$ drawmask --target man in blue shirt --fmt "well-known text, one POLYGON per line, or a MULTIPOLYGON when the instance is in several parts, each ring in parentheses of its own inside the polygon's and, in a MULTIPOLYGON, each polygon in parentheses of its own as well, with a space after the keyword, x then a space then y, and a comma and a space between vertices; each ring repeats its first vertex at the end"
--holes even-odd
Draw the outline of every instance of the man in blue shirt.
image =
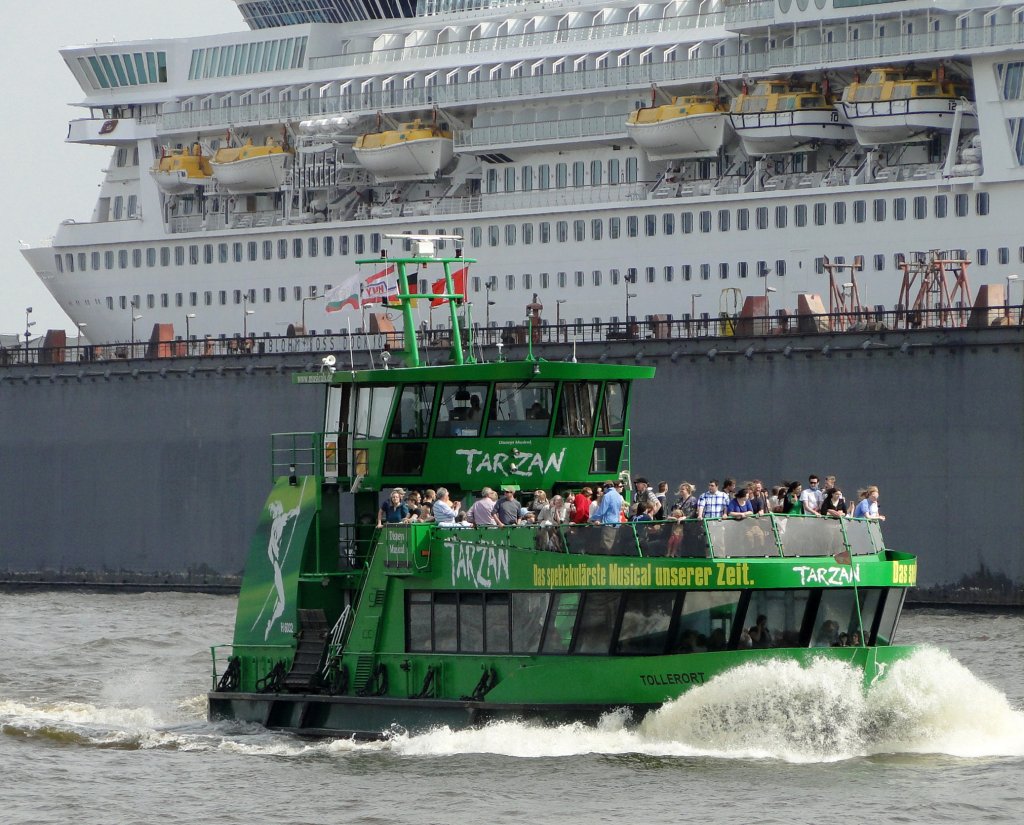
POLYGON ((699 497, 697 505, 697 518, 718 518, 724 515, 730 499, 725 492, 719 491, 717 479, 709 482, 708 490, 699 497))
POLYGON ((623 504, 623 498, 616 488, 616 484, 610 481, 604 483, 602 498, 590 521, 602 525, 601 538, 601 545, 605 551, 610 551, 614 545, 618 527, 621 523, 621 515, 623 504))

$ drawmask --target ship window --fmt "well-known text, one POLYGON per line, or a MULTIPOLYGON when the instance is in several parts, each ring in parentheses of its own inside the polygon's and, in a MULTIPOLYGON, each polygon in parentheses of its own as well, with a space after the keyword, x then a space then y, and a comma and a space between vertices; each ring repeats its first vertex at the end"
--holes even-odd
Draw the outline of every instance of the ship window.
POLYGON ((877 622, 874 638, 869 640, 870 644, 891 645, 896 632, 898 622, 906 592, 905 590, 897 588, 890 588, 885 591, 883 607, 877 622))
POLYGON ((699 214, 699 226, 700 232, 705 233, 711 232, 712 220, 710 210, 702 210, 699 214))
POLYGON ((924 196, 918 196, 913 199, 913 217, 918 220, 927 218, 927 198, 924 196))
POLYGON ((554 383, 500 383, 495 386, 494 401, 490 409, 487 430, 487 437, 530 436, 547 435, 553 408, 554 390, 554 383))
POLYGON ((976 196, 976 214, 983 216, 989 214, 989 206, 990 200, 988 192, 979 192, 976 196))
POLYGON ((317 237, 313 236, 313 237, 308 238, 307 247, 307 252, 309 257, 317 257, 319 250, 319 243, 317 237))
POLYGON ((508 274, 506 277, 506 287, 510 292, 515 290, 515 274, 508 274))
POLYGON ((524 245, 531 245, 533 242, 533 223, 525 223, 521 225, 522 239, 524 245))
POLYGON ((557 189, 566 188, 567 184, 567 164, 563 163, 558 163, 555 167, 555 184, 557 189))
POLYGON ((585 186, 585 163, 582 161, 577 161, 573 163, 573 187, 581 187, 585 186))
POLYGON ((325 257, 332 257, 334 252, 334 237, 331 235, 326 235, 323 239, 323 251, 325 257))
POLYGON ((574 239, 578 242, 586 241, 586 224, 585 220, 574 220, 573 225, 574 239))
POLYGON ((614 591, 588 591, 583 594, 583 604, 573 650, 577 654, 588 654, 607 655, 611 648, 612 637, 618 616, 622 594, 614 591))
POLYGON ((538 188, 541 190, 548 190, 550 187, 550 167, 546 164, 542 164, 538 166, 538 188))
POLYGON ((906 198, 895 198, 893 204, 894 219, 898 221, 906 220, 907 210, 906 198))
POLYGON ((124 269, 128 267, 128 250, 122 249, 118 251, 118 266, 120 269, 124 269))
MULTIPOLYGON (((618 285, 620 281, 620 274, 619 269, 615 268, 611 268, 609 274, 609 280, 612 285, 618 285)), ((599 319, 596 323, 602 323, 599 319)))
POLYGON ((729 275, 729 264, 724 262, 719 264, 719 275, 720 279, 727 279, 729 275))
POLYGON ((390 432, 391 438, 424 438, 428 436, 430 421, 432 416, 435 388, 434 384, 411 384, 403 388, 394 416, 390 432))
POLYGON ((263 288, 262 294, 264 295, 262 299, 264 303, 270 303, 272 300, 272 292, 271 288, 263 288))
POLYGON ((882 271, 885 265, 884 260, 884 254, 874 254, 874 267, 875 271, 882 271))
POLYGON ((834 205, 833 214, 835 223, 840 225, 846 223, 846 203, 843 201, 837 201, 834 205))
POLYGON ((600 412, 598 419, 598 434, 603 436, 614 435, 622 435, 625 424, 625 417, 628 394, 628 384, 624 382, 611 381, 606 384, 600 412))
POLYGON ((608 159, 608 179, 610 184, 616 184, 620 183, 620 163, 618 159, 608 159))
POLYGON ((485 598, 485 611, 484 615, 485 625, 484 641, 486 652, 510 652, 510 618, 509 614, 510 600, 508 593, 486 593, 485 598))
POLYGON ((969 196, 966 194, 957 194, 954 199, 955 213, 956 217, 965 217, 968 215, 969 203, 969 196))
POLYGON ((741 591, 692 591, 685 594, 674 638, 669 649, 682 653, 693 652, 699 647, 711 652, 727 649, 732 634, 735 616, 741 594, 741 591))
POLYGON ((233 300, 235 305, 241 304, 242 300, 242 291, 236 288, 233 292, 233 300))
POLYGON ((748 262, 743 261, 738 263, 738 276, 741 278, 748 278, 748 262))
MULTIPOLYGON (((91 266, 93 270, 99 270, 101 267, 101 257, 100 253, 95 251, 91 253, 91 266)), ((161 251, 161 261, 162 265, 166 265, 166 261, 163 261, 163 253, 168 250, 165 246, 161 251)))
POLYGON ((693 231, 693 213, 689 212, 684 212, 680 214, 680 226, 682 234, 691 234, 693 231))
MULTIPOLYGON (((788 220, 788 207, 780 205, 775 208, 775 224, 776 228, 785 228, 788 220)), ((824 208, 824 203, 820 205, 824 208)))
POLYGON ((499 242, 499 227, 496 225, 488 225, 488 242, 489 246, 497 246, 499 242))
POLYGON ((558 243, 565 243, 568 239, 568 221, 558 221, 556 224, 556 235, 558 243))
POLYGON ((883 199, 879 198, 873 200, 873 218, 875 222, 883 222, 886 220, 887 202, 883 199))
POLYGON ((360 234, 354 235, 354 254, 361 255, 365 253, 365 240, 364 235, 360 234))
POLYGON ((278 243, 278 247, 277 254, 278 259, 286 259, 288 254, 288 243, 286 239, 279 239, 278 243))
POLYGON ((470 238, 470 242, 473 247, 479 247, 482 243, 482 228, 478 226, 471 227, 470 238))
MULTIPOLYGON (((205 264, 212 264, 213 260, 213 248, 212 244, 203 244, 203 259, 205 264)), ((226 261, 226 254, 225 259, 226 261)))
POLYGON ((114 220, 119 220, 122 218, 123 210, 123 196, 117 196, 114 198, 113 215, 114 220))
POLYGON ((567 277, 565 271, 557 272, 557 283, 558 287, 564 289, 567 285, 567 277))
POLYGON ((626 183, 635 183, 638 179, 638 161, 636 157, 629 157, 626 161, 626 183))
POLYGON ((867 210, 866 201, 862 200, 855 200, 853 204, 854 222, 857 223, 862 223, 866 221, 867 217, 867 210))
POLYGON ((803 646, 802 635, 804 621, 811 592, 805 589, 796 590, 768 590, 751 592, 742 624, 754 628, 760 627, 760 618, 764 616, 763 631, 759 630, 753 634, 759 637, 751 640, 753 648, 791 647, 803 646))
POLYGON ((64 269, 63 260, 60 254, 54 255, 56 266, 58 273, 63 273, 64 269))
POLYGON ((487 385, 447 384, 442 389, 434 437, 469 436, 478 436, 480 432, 480 421, 488 389, 487 385))
POLYGON ((412 652, 430 652, 432 648, 432 626, 431 593, 411 591, 407 593, 407 623, 406 634, 408 650, 412 652))
POLYGON ((609 239, 618 239, 621 234, 621 219, 618 217, 609 217, 609 239))
POLYGON ((933 203, 934 217, 937 218, 945 218, 948 213, 948 203, 947 196, 943 195, 938 195, 934 197, 933 203))
POLYGON ((730 227, 731 215, 730 210, 726 209, 718 210, 718 230, 722 232, 729 231, 730 227))
POLYGON ((541 289, 548 289, 550 280, 549 273, 545 272, 541 272, 539 275, 539 281, 541 289))
POLYGON ((786 274, 786 267, 787 265, 785 259, 779 259, 775 261, 776 271, 776 275, 783 278, 786 274))
POLYGON ((512 597, 512 652, 517 653, 536 653, 539 647, 545 619, 551 594, 544 592, 513 592, 512 597))
POLYGON ((757 230, 763 230, 768 228, 768 207, 758 207, 755 213, 757 230))
POLYGON ((675 215, 672 213, 665 213, 662 220, 663 228, 662 230, 664 235, 672 235, 675 231, 675 215))
POLYGON ((979 248, 977 251, 977 255, 976 259, 979 266, 984 266, 988 264, 988 248, 979 248))
POLYGON ((208 306, 212 305, 212 291, 204 291, 204 305, 208 306))
POLYGON ((671 621, 676 599, 676 592, 627 591, 619 635, 615 645, 614 652, 619 655, 657 655, 665 653, 671 621))
POLYGON ((794 208, 794 220, 795 226, 800 227, 806 226, 807 220, 807 208, 805 204, 797 204, 794 208))
MULTIPOLYGON (((247 245, 248 261, 253 262, 257 260, 258 256, 258 244, 254 241, 250 241, 247 245)), ((237 261, 242 261, 240 245, 238 243, 239 249, 237 261)))
POLYGON ((559 414, 557 420, 557 434, 561 436, 590 436, 593 431, 593 425, 600 387, 597 382, 566 382, 562 386, 559 414))
POLYGON ((819 202, 814 204, 813 210, 814 220, 814 224, 817 226, 822 226, 826 224, 827 214, 827 204, 819 202))
POLYGON ((664 279, 666 283, 672 283, 674 276, 674 268, 672 265, 668 265, 663 268, 663 273, 664 279))
POLYGON ((137 269, 142 267, 142 250, 138 248, 132 250, 132 266, 137 269))
MULTIPOLYGON (((243 248, 241 243, 236 242, 232 244, 233 261, 240 262, 243 260, 243 248)), ((225 242, 218 245, 218 257, 220 263, 228 263, 228 246, 225 242)))
POLYGON ((278 300, 281 302, 287 302, 287 288, 282 286, 278 288, 278 300))
POLYGON ((169 304, 169 299, 167 293, 162 293, 160 298, 160 302, 161 308, 168 308, 169 304))
POLYGON ((349 238, 347 235, 339 236, 339 250, 341 255, 345 256, 349 255, 349 238))
POLYGON ((710 280, 710 264, 706 263, 701 263, 700 268, 701 280, 710 280))
POLYGON ((593 240, 598 241, 602 239, 603 235, 603 222, 600 218, 591 220, 591 235, 593 240))
POLYGON ((505 244, 508 246, 512 246, 516 244, 517 232, 517 228, 515 224, 507 224, 505 227, 505 244))
POLYGON ((438 652, 456 652, 458 648, 458 629, 457 622, 458 606, 457 602, 458 594, 453 592, 434 593, 433 616, 433 651, 438 652))
POLYGON ((113 310, 113 297, 109 295, 106 299, 106 305, 108 310, 113 310))
POLYGON ((639 217, 634 215, 632 216, 627 216, 626 227, 627 237, 634 238, 639 236, 639 217))
POLYGON ((580 600, 580 592, 560 592, 554 594, 554 600, 547 623, 542 652, 548 654, 563 654, 568 652, 576 622, 576 618, 580 600))
POLYGON ((1009 247, 1000 247, 997 251, 998 260, 999 264, 1003 265, 1007 265, 1009 262, 1009 247))
POLYGON ((592 160, 590 166, 590 184, 594 186, 601 185, 602 179, 603 163, 599 160, 592 160))
POLYGON ((521 168, 521 187, 523 191, 532 191, 533 187, 533 170, 532 166, 526 165, 521 168))
POLYGON ((657 219, 656 215, 650 214, 644 215, 644 230, 647 237, 655 236, 657 232, 657 219))
POLYGON ((514 192, 516 187, 515 185, 516 181, 516 168, 513 166, 509 166, 505 168, 504 183, 504 192, 514 192))
POLYGON ((377 439, 382 438, 388 421, 396 388, 391 385, 381 387, 362 387, 357 390, 355 414, 354 438, 377 439))
POLYGON ((810 640, 810 647, 829 647, 839 644, 839 633, 848 636, 859 628, 853 589, 828 589, 820 592, 820 599, 815 617, 811 625, 812 633, 810 640))
POLYGON ((222 306, 227 304, 227 294, 225 290, 219 290, 219 302, 222 306))
POLYGON ((302 258, 303 254, 303 243, 301 238, 294 238, 293 241, 293 257, 297 259, 302 258))

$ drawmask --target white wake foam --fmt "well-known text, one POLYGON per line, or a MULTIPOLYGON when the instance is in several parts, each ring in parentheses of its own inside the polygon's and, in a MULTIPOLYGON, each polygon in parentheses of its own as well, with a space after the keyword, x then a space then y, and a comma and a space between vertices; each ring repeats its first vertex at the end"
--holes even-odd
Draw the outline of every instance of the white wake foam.
POLYGON ((475 730, 436 729, 420 735, 396 734, 382 742, 368 743, 340 740, 315 743, 245 725, 210 725, 202 722, 203 696, 181 701, 174 719, 163 719, 156 711, 143 707, 107 707, 85 703, 0 700, 0 732, 13 736, 45 737, 76 744, 134 749, 216 750, 257 756, 336 757, 381 752, 420 757, 490 754, 523 758, 558 757, 587 754, 642 754, 656 756, 701 756, 728 759, 770 758, 796 762, 833 761, 881 753, 947 754, 963 757, 1024 756, 1024 714, 1013 708, 1004 693, 978 679, 949 655, 934 649, 924 649, 890 666, 886 679, 865 691, 861 673, 842 662, 821 658, 805 668, 794 662, 751 663, 722 674, 651 714, 638 727, 626 727, 624 714, 608 714, 599 726, 497 723, 475 730))

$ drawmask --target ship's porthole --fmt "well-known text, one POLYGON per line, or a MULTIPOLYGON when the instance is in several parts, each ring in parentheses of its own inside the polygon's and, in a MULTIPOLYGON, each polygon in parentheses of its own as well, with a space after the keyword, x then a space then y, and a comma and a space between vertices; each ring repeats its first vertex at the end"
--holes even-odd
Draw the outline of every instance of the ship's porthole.
POLYGON ((782 13, 788 13, 791 7, 792 0, 779 0, 779 8, 782 13))

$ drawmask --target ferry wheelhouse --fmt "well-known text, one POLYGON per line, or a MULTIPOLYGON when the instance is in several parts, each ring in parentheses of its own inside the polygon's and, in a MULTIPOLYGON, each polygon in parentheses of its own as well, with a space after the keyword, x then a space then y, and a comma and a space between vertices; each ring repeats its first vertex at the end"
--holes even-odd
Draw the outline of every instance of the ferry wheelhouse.
POLYGON ((462 342, 458 302, 451 269, 468 265, 464 257, 439 259, 427 254, 382 259, 397 267, 404 319, 411 320, 408 272, 426 265, 444 267, 451 322, 451 363, 421 364, 413 324, 407 323, 402 363, 361 371, 340 370, 329 355, 321 371, 296 374, 295 384, 321 386, 326 393, 324 432, 274 436, 275 480, 259 521, 240 593, 233 643, 213 648, 213 688, 208 697, 210 720, 243 720, 305 735, 379 737, 396 727, 416 732, 436 725, 471 726, 501 719, 592 722, 611 710, 628 709, 635 718, 747 661, 840 659, 873 680, 912 648, 893 645, 904 594, 916 581, 916 558, 885 547, 877 522, 779 516, 674 522, 476 527, 416 523, 375 525, 379 502, 389 488, 448 488, 453 499, 468 503, 484 486, 567 493, 629 475, 629 418, 634 382, 653 378, 652 367, 607 363, 483 360, 462 342), (755 646, 746 628, 767 623, 755 646), (854 643, 839 647, 842 633, 854 643))

